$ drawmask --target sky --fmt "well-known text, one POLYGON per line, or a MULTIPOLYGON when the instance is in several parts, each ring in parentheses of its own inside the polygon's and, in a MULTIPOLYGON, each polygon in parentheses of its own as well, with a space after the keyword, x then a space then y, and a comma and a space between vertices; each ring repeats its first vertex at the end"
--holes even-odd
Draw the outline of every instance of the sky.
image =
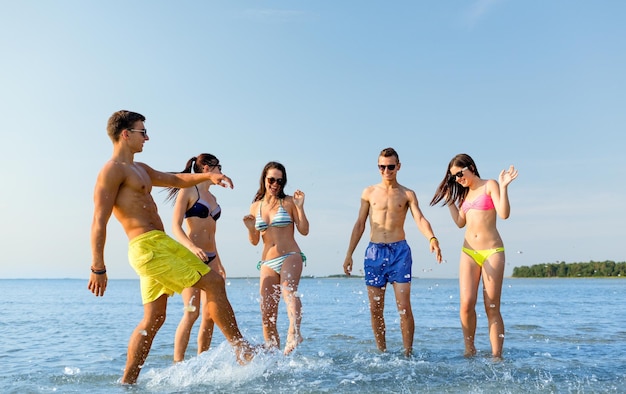
MULTIPOLYGON (((623 157, 626 144, 626 2, 563 0, 546 1, 482 0, 420 1, 88 1, 0 0, 0 60, 1 172, 4 185, 0 195, 1 237, 0 278, 88 278, 91 261, 90 230, 93 214, 93 190, 98 172, 112 154, 112 144, 106 133, 106 121, 112 113, 123 108, 144 114, 150 139, 135 159, 163 171, 181 171, 188 159, 203 152, 215 154, 234 183, 234 190, 211 187, 223 210, 216 235, 219 252, 229 277, 256 276, 262 247, 249 244, 242 218, 248 213, 264 164, 275 159, 287 166, 287 193, 302 189, 311 233, 295 238, 308 259, 303 275, 322 276, 340 274, 364 187, 381 182, 376 160, 381 149, 394 146, 402 164, 397 181, 416 192, 420 207, 440 241, 445 262, 438 264, 409 214, 404 228, 413 253, 413 275, 424 278, 456 278, 464 231, 455 226, 446 207, 428 205, 453 156, 462 152, 472 156, 483 179, 497 179, 500 171, 514 164, 520 174, 509 187, 511 218, 497 221, 507 251, 505 276, 516 266, 561 262, 626 261, 623 157)), ((137 279, 127 260, 127 239, 115 217, 110 218, 104 259, 111 279, 137 279)), ((171 206, 160 188, 152 190, 167 232, 171 234, 171 206)), ((356 271, 361 268, 370 232, 367 228, 353 256, 356 271)))

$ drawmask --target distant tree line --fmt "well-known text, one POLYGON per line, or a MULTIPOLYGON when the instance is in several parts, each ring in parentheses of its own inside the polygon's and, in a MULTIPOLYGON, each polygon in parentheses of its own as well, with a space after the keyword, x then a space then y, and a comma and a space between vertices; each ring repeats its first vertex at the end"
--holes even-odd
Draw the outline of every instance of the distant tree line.
POLYGON ((586 277, 622 277, 626 278, 626 262, 605 261, 601 262, 589 261, 591 262, 585 262, 567 263, 563 262, 539 264, 527 266, 514 267, 512 276, 520 278, 541 277, 541 278, 554 277, 571 277, 575 278, 586 277))

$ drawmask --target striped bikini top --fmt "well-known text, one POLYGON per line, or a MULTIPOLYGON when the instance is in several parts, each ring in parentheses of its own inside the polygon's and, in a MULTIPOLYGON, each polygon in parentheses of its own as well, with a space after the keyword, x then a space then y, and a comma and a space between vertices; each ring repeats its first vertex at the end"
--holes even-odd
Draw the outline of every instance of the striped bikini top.
POLYGON ((259 205, 259 211, 256 217, 255 227, 258 231, 262 232, 266 231, 270 227, 285 227, 293 223, 293 221, 289 214, 284 208, 282 204, 282 200, 281 198, 279 207, 270 224, 268 225, 263 219, 261 215, 261 211, 263 199, 259 205))

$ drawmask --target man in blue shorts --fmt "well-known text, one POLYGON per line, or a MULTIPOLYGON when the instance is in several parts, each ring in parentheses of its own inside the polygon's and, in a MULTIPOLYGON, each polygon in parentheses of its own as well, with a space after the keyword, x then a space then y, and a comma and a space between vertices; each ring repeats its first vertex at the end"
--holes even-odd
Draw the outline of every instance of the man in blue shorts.
POLYGON ((134 384, 147 357, 155 335, 165 321, 167 297, 188 287, 198 288, 207 295, 203 312, 210 315, 235 350, 238 361, 243 364, 251 360, 255 350, 243 337, 237 325, 234 313, 227 297, 223 277, 212 270, 190 251, 164 233, 164 227, 151 194, 152 186, 186 188, 208 180, 223 187, 233 187, 230 178, 220 173, 169 173, 157 171, 146 164, 134 161, 134 154, 142 152, 144 143, 149 140, 143 115, 130 111, 122 110, 114 113, 108 120, 107 131, 113 143, 113 154, 110 160, 104 164, 97 178, 94 193, 94 214, 91 231, 92 260, 91 271, 88 287, 96 296, 103 296, 107 286, 107 279, 104 252, 107 225, 112 213, 121 224, 129 240, 129 261, 139 276, 144 312, 143 319, 132 333, 128 345, 127 361, 122 380, 123 384, 134 384))
POLYGON ((352 256, 364 232, 368 215, 370 224, 370 242, 365 252, 365 279, 367 287, 371 314, 371 322, 377 346, 380 351, 386 351, 384 311, 384 297, 387 283, 392 283, 399 312, 404 351, 406 356, 411 355, 414 335, 414 321, 410 301, 411 268, 412 264, 411 251, 405 239, 404 224, 408 209, 410 210, 419 230, 429 241, 430 251, 435 253, 437 261, 441 263, 442 259, 438 241, 433 232, 430 224, 421 212, 415 192, 399 184, 396 178, 400 165, 398 154, 393 148, 387 148, 382 150, 378 158, 378 165, 382 178, 381 183, 365 188, 361 196, 361 203, 357 219, 352 232, 346 257, 343 266, 346 276, 351 274, 353 263, 352 256))

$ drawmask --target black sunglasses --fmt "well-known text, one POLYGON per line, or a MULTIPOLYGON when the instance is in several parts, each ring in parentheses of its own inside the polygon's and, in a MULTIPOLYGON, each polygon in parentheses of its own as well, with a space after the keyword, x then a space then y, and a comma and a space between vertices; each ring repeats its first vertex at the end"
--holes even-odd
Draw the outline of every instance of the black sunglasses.
POLYGON ((275 183, 276 183, 281 186, 283 185, 283 178, 277 178, 270 177, 266 178, 270 185, 272 185, 275 183))
POLYGON ((450 174, 450 177, 452 180, 460 178, 464 176, 463 172, 469 169, 467 168, 469 167, 464 167, 463 169, 455 174, 450 174))
POLYGON ((147 136, 147 129, 143 128, 145 129, 127 129, 131 132, 138 132, 142 134, 143 138, 146 138, 147 136))
POLYGON ((396 166, 397 165, 392 164, 390 165, 378 165, 378 167, 380 170, 381 171, 385 171, 385 169, 389 169, 387 170, 391 171, 395 170, 396 166))
POLYGON ((217 167, 220 172, 222 170, 222 166, 221 164, 217 164, 213 165, 209 164, 208 166, 211 168, 217 167))

